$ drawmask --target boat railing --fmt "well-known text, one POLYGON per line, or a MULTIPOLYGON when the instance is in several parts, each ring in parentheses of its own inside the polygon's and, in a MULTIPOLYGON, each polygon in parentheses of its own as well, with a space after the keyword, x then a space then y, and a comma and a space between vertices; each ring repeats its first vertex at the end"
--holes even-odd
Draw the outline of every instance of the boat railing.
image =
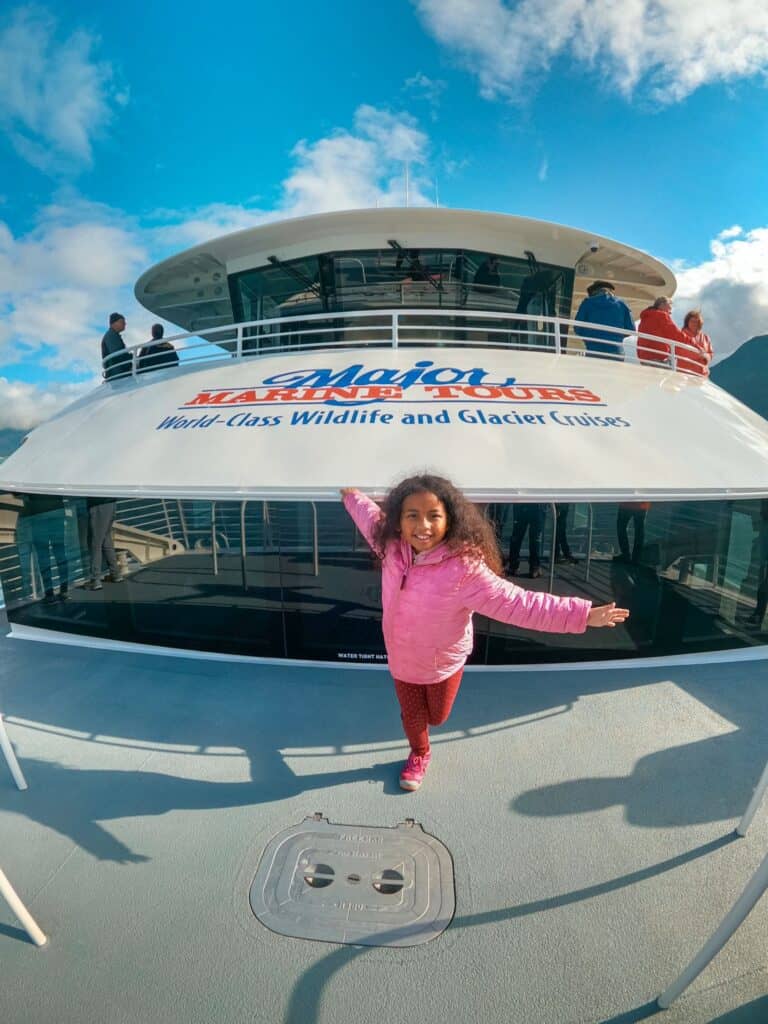
POLYGON ((707 374, 706 360, 694 345, 634 331, 554 316, 469 309, 401 308, 397 307, 276 317, 208 328, 197 332, 181 333, 162 339, 173 344, 176 355, 169 348, 142 355, 141 350, 153 345, 152 341, 134 345, 108 355, 103 361, 104 376, 109 379, 127 378, 161 370, 166 373, 178 364, 236 359, 287 352, 372 347, 376 348, 431 347, 494 348, 544 352, 554 355, 585 356, 639 364, 701 376, 707 374))

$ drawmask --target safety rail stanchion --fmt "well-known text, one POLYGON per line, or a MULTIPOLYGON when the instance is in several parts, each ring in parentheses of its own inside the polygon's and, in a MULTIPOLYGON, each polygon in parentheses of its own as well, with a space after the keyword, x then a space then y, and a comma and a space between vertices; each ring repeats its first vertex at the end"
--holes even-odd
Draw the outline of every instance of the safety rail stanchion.
POLYGON ((768 886, 768 856, 766 856, 749 881, 743 892, 714 933, 673 984, 668 987, 657 999, 658 1006, 662 1009, 667 1009, 685 990, 705 968, 729 940, 754 907, 768 886))
POLYGON ((213 575, 218 576, 218 554, 216 534, 216 501, 211 501, 211 542, 213 575))
POLYGON ((739 824, 736 829, 736 833, 740 836, 745 836, 750 825, 768 787, 768 765, 767 763, 757 785, 755 788, 747 808, 739 824))
MULTIPOLYGON (((660 1008, 665 1009, 671 1005, 704 969, 729 940, 754 907, 768 887, 768 856, 766 856, 749 881, 743 892, 711 937, 685 969, 676 981, 664 991, 657 1001, 660 1008)), ((768 787, 768 764, 766 764, 746 810, 735 832, 740 836, 745 836, 768 787)))
POLYGON ((319 553, 318 522, 316 502, 310 502, 312 510, 313 524, 313 576, 319 577, 319 553))
POLYGON ((585 581, 589 581, 590 574, 593 532, 593 511, 592 504, 588 502, 588 526, 587 549, 585 568, 585 581))
POLYGON ((240 530, 241 552, 241 574, 243 591, 247 593, 248 587, 247 562, 247 550, 246 521, 245 521, 247 501, 243 500, 240 507, 240 530))
POLYGON ((39 927, 20 899, 1 868, 0 871, 0 893, 4 898, 12 911, 22 925, 34 944, 40 947, 45 945, 48 941, 46 936, 39 927))
MULTIPOLYGON (((549 580, 548 589, 550 593, 553 591, 555 567, 555 562, 557 542, 557 507, 554 502, 550 504, 553 520, 553 524, 550 557, 549 580)), ((542 532, 542 541, 543 539, 543 530, 542 532)))
POLYGON ((0 714, 0 745, 13 778, 19 790, 27 790, 27 784, 19 765, 6 731, 2 714, 0 714))

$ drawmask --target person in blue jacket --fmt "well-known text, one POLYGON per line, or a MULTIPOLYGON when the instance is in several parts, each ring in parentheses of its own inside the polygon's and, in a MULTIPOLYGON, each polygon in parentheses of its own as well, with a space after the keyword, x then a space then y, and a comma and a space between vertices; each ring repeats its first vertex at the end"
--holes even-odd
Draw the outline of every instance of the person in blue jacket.
MULTIPOLYGON (((626 303, 614 296, 615 289, 612 283, 605 281, 595 281, 587 289, 587 296, 580 305, 575 317, 577 321, 621 329, 631 333, 636 330, 629 307, 626 303)), ((624 360, 623 349, 624 334, 613 331, 604 331, 584 326, 578 326, 574 328, 576 334, 583 339, 585 348, 588 354, 603 356, 607 355, 616 359, 624 360)))

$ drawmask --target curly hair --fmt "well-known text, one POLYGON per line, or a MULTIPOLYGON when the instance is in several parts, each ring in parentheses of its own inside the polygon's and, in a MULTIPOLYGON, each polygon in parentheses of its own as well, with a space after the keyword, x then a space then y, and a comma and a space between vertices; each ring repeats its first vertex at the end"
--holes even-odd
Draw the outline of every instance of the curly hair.
POLYGON ((490 569, 498 575, 502 574, 502 560, 493 527, 484 517, 478 508, 471 502, 447 479, 425 473, 407 478, 390 490, 381 506, 382 515, 374 529, 374 542, 376 550, 383 553, 389 540, 399 540, 401 511, 404 500, 414 494, 432 493, 443 503, 447 517, 446 543, 455 551, 470 554, 483 559, 490 569))

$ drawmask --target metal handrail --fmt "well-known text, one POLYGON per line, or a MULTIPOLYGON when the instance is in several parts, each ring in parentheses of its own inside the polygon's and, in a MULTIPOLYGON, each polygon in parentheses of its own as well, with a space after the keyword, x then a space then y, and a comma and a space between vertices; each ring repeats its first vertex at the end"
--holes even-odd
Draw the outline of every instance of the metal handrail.
POLYGON ((498 312, 464 307, 446 309, 390 307, 379 309, 307 314, 257 320, 206 329, 203 337, 198 333, 180 333, 164 339, 175 343, 181 355, 179 366, 167 366, 151 370, 140 368, 138 353, 144 342, 108 355, 101 361, 109 380, 132 377, 147 380, 155 373, 171 374, 192 362, 218 360, 239 360, 297 350, 329 350, 355 347, 444 346, 447 341, 460 347, 497 348, 543 351, 556 355, 585 355, 630 362, 701 377, 699 372, 677 366, 681 357, 691 362, 701 362, 701 351, 688 343, 634 331, 543 314, 498 312), (627 339, 647 340, 663 347, 654 349, 660 359, 647 359, 623 347, 627 339), (576 336, 578 341, 600 344, 601 352, 592 352, 567 348, 569 330, 577 328, 588 333, 576 336), (314 341, 330 334, 330 340, 314 341), (295 341, 297 336, 311 341, 295 341))
POLYGON ((557 509, 556 505, 553 501, 550 505, 553 523, 550 556, 549 579, 549 591, 552 592, 554 583, 556 546, 557 542, 557 509))
POLYGON ((212 560, 213 575, 218 576, 218 556, 216 532, 216 501, 211 501, 211 538, 212 560))

